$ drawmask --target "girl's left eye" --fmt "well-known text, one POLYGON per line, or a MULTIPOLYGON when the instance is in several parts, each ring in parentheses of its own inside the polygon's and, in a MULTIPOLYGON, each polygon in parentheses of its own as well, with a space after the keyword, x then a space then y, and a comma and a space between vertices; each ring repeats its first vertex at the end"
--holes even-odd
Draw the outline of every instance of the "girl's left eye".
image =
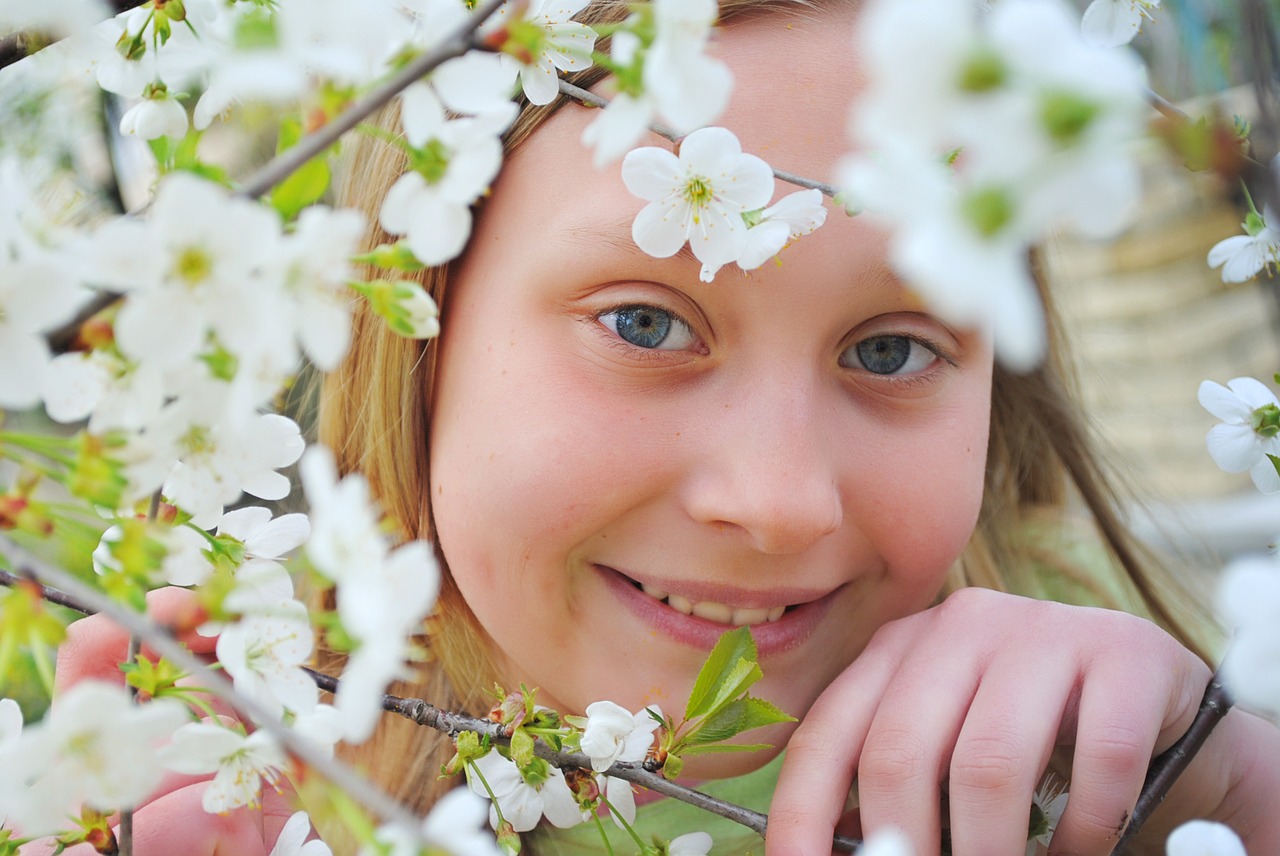
POLYGON ((683 350, 692 347, 697 341, 686 322, 672 313, 656 306, 636 305, 619 308, 599 315, 598 320, 621 339, 638 348, 657 350, 683 350))
POLYGON ((859 341, 845 350, 840 357, 840 364, 846 368, 861 368, 874 374, 887 376, 910 375, 926 370, 939 358, 939 354, 925 343, 906 335, 878 335, 859 341))

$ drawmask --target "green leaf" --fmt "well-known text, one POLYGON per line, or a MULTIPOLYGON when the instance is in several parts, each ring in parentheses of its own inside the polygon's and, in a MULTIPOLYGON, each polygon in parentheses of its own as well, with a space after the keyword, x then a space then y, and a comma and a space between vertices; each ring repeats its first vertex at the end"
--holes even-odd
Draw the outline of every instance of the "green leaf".
POLYGON ((1280 458, 1267 452, 1267 456, 1269 460, 1270 460, 1278 475, 1280 475, 1280 458))
POLYGON ((748 626, 743 626, 722 635, 709 655, 698 675, 685 711, 685 720, 710 714, 727 701, 743 693, 763 676, 757 662, 757 650, 748 626))
POLYGON ((270 200, 271 204, 280 214, 284 220, 289 221, 305 208, 319 201, 328 189, 331 177, 331 172, 326 158, 319 156, 308 161, 272 190, 270 200))
POLYGON ((745 731, 768 725, 794 721, 794 717, 789 716, 774 705, 761 699, 749 697, 734 700, 720 708, 700 724, 687 740, 688 745, 719 743, 728 740, 745 731))

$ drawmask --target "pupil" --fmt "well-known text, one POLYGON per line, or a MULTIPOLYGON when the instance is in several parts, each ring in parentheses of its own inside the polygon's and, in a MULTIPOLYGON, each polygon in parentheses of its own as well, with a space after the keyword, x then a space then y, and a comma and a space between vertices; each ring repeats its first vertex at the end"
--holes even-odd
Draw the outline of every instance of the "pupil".
POLYGON ((655 348, 665 340, 670 330, 672 319, 668 313, 654 307, 638 307, 618 310, 616 314, 616 328, 619 336, 633 345, 644 348, 655 348))
POLYGON ((869 371, 880 374, 891 374, 902 368, 906 363, 910 355, 912 343, 910 339, 900 336, 886 336, 867 339, 857 344, 857 351, 860 362, 869 371))

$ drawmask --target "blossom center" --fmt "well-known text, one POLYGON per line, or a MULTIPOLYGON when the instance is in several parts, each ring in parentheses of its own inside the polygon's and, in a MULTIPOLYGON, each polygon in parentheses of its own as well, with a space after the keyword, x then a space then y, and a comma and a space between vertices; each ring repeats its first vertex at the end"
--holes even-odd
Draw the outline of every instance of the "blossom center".
POLYGON ((999 188, 983 188, 969 194, 962 203, 962 209, 966 218, 984 238, 992 238, 1013 219, 1014 207, 1008 193, 999 188))
POLYGON ((213 261, 210 255, 199 247, 185 247, 177 256, 173 269, 174 274, 189 286, 195 286, 209 278, 213 269, 213 261))
POLYGON ((704 208, 714 200, 714 188, 710 180, 701 176, 690 176, 682 188, 682 197, 694 208, 704 208))
POLYGON ((435 184, 442 180, 447 172, 452 152, 440 139, 431 139, 420 149, 413 152, 414 168, 425 179, 428 184, 435 184))
POLYGON ((202 426, 192 426, 181 439, 180 444, 186 455, 197 456, 213 452, 217 447, 208 429, 202 426))
POLYGON ((1040 117, 1044 127, 1051 139, 1063 144, 1070 144, 1077 140, 1092 122, 1099 112, 1099 105, 1070 92, 1049 92, 1043 98, 1040 108, 1040 117))

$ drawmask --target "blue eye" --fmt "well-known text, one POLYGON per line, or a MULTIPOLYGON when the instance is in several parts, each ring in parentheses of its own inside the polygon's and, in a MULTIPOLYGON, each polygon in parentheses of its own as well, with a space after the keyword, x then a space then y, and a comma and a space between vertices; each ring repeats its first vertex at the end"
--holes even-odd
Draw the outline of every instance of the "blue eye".
POLYGON ((598 317, 602 324, 632 346, 647 349, 678 350, 689 348, 696 340, 687 324, 677 316, 659 307, 639 305, 625 307, 607 312, 598 317))
POLYGON ((874 374, 883 375, 893 375, 912 374, 928 368, 938 357, 937 353, 921 342, 907 336, 897 335, 872 336, 855 344, 843 353, 839 363, 847 368, 861 367, 874 374), (853 365, 848 361, 851 354, 856 356, 858 366, 853 365))

